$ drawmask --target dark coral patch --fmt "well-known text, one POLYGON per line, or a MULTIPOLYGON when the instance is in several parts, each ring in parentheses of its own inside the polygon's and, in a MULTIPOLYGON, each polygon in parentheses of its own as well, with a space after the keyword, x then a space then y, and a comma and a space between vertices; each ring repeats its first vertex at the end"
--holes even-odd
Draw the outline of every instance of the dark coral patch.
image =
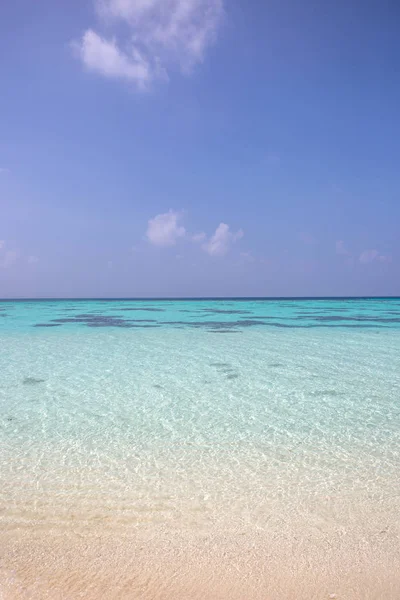
POLYGON ((122 308, 118 310, 126 312, 129 311, 136 311, 145 312, 143 311, 152 312, 165 312, 165 309, 158 308, 154 307, 143 307, 139 308, 133 307, 125 307, 127 308, 122 308))
POLYGON ((25 377, 23 380, 23 384, 26 385, 34 385, 39 384, 45 382, 45 380, 43 379, 32 377, 25 377))
POLYGON ((75 316, 53 319, 51 324, 49 326, 53 325, 54 326, 64 324, 83 324, 89 327, 95 328, 108 327, 133 328, 146 328, 157 327, 159 326, 154 319, 140 319, 134 320, 126 319, 113 315, 104 315, 91 313, 89 314, 80 314, 75 316))
POLYGON ((188 327, 201 328, 205 328, 219 330, 228 330, 233 329, 237 327, 247 327, 256 326, 260 325, 260 322, 255 320, 244 319, 237 321, 167 321, 163 324, 170 325, 182 325, 188 327))
POLYGON ((400 323, 400 318, 392 317, 378 317, 366 315, 341 316, 337 315, 321 316, 322 315, 313 317, 313 319, 319 321, 325 322, 352 321, 359 321, 369 323, 400 323))
POLYGON ((241 331, 240 330, 232 329, 221 330, 215 329, 211 329, 207 331, 209 332, 217 334, 230 334, 241 333, 241 331))
POLYGON ((237 315, 244 314, 251 314, 251 311, 245 310, 239 310, 231 309, 233 310, 227 309, 221 309, 205 308, 207 309, 202 309, 202 313, 203 312, 214 314, 239 314, 237 315))
POLYGON ((332 397, 343 396, 344 394, 336 390, 316 390, 310 393, 316 397, 321 397, 328 396, 332 397))

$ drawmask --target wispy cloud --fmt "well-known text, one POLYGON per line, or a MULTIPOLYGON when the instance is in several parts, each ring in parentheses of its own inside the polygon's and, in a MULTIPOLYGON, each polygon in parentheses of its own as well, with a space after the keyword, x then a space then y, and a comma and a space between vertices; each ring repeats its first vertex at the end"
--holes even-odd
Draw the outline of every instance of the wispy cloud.
POLYGON ((5 240, 0 240, 0 269, 8 269, 12 267, 17 264, 20 265, 28 264, 31 265, 39 263, 39 258, 34 255, 28 255, 18 249, 15 249, 15 247, 10 247, 8 242, 7 244, 5 240))
POLYGON ((13 265, 16 261, 18 257, 17 251, 13 249, 8 249, 5 240, 0 240, 0 268, 7 269, 13 265))
POLYGON ((178 239, 184 237, 186 233, 185 228, 181 225, 179 223, 182 217, 182 213, 171 210, 169 212, 155 216, 154 218, 149 220, 146 235, 148 241, 154 245, 159 246, 171 246, 175 245, 178 239))
POLYGON ((370 249, 372 250, 367 250, 363 251, 360 255, 359 260, 361 263, 366 264, 374 261, 378 256, 378 251, 374 249, 370 249))
POLYGON ((123 40, 115 36, 108 39, 89 27, 85 32, 81 40, 73 43, 86 67, 108 77, 125 79, 134 83, 138 89, 145 89, 151 82, 173 70, 177 69, 186 74, 191 72, 195 66, 203 61, 207 49, 215 40, 223 14, 223 0, 95 0, 96 11, 101 23, 105 25, 107 31, 121 32, 121 23, 128 32, 128 39, 123 40))
POLYGON ((350 256, 351 253, 348 250, 343 240, 340 240, 336 242, 336 252, 338 255, 349 256, 350 256))
POLYGON ((368 264, 376 261, 380 262, 387 263, 391 262, 391 256, 387 255, 380 254, 377 249, 369 249, 364 251, 360 254, 359 259, 360 263, 364 264, 368 264))
POLYGON ((119 48, 115 39, 109 40, 104 39, 94 31, 90 29, 85 32, 79 45, 75 45, 83 62, 87 68, 97 72, 103 76, 118 79, 124 79, 132 81, 136 84, 139 89, 145 89, 151 78, 150 66, 138 50, 133 47, 129 55, 126 54, 119 48))
POLYGON ((392 261, 392 256, 390 255, 379 255, 378 257, 378 261, 384 263, 391 263, 392 261))
POLYGON ((353 265, 357 262, 365 265, 371 263, 375 262, 390 263, 392 259, 390 255, 381 254, 377 249, 368 249, 364 250, 359 254, 350 252, 347 247, 343 240, 336 241, 336 253, 344 257, 347 264, 353 265))
POLYGON ((192 241, 196 243, 200 243, 204 241, 205 240, 207 236, 206 236, 205 232, 199 232, 199 233, 192 235, 192 241))
MULTIPOLYGON (((163 247, 170 247, 175 245, 180 240, 190 241, 201 245, 201 249, 211 256, 222 256, 226 255, 233 244, 243 237, 244 233, 241 229, 235 232, 231 231, 229 226, 225 223, 220 223, 215 232, 208 238, 205 232, 200 232, 193 234, 187 231, 185 227, 182 223, 184 213, 170 209, 168 212, 156 215, 154 218, 149 219, 146 232, 146 238, 152 245, 163 247)), ((250 260, 250 253, 244 253, 243 256, 250 260)))
POLYGON ((14 265, 17 260, 18 256, 18 252, 14 250, 6 250, 0 257, 0 268, 7 269, 14 265))
POLYGON ((230 231, 230 226, 224 223, 220 223, 212 237, 203 245, 203 249, 212 256, 221 256, 225 255, 228 251, 231 245, 243 237, 244 234, 242 230, 240 230, 234 233, 230 231))
POLYGON ((10 172, 10 170, 6 167, 0 167, 0 174, 6 174, 10 172))
POLYGON ((307 232, 300 232, 299 235, 299 239, 302 243, 306 245, 311 246, 316 244, 316 239, 314 236, 307 232))
POLYGON ((256 259, 250 251, 242 251, 244 252, 240 252, 240 258, 242 263, 252 263, 256 261, 256 259))

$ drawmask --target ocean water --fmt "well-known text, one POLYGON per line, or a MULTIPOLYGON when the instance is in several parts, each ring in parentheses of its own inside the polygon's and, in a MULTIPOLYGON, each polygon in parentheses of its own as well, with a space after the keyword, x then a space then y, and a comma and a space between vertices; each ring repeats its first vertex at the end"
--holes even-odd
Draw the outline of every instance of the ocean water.
POLYGON ((273 300, 113 300, 1 301, 0 306, 0 488, 1 530, 8 540, 42 531, 47 536, 68 532, 83 536, 150 534, 157 531, 193 535, 219 532, 277 536, 316 541, 343 540, 349 534, 363 541, 366 551, 378 540, 389 538, 393 549, 398 542, 400 499, 400 299, 273 300))

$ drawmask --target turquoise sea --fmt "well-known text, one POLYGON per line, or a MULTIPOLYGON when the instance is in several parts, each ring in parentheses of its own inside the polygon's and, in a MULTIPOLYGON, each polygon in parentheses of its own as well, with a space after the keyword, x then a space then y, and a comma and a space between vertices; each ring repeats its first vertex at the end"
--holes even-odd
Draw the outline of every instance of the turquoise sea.
POLYGON ((359 299, 77 300, 7 301, 0 302, 0 487, 1 531, 8 541, 33 534, 121 535, 157 531, 209 535, 216 531, 278 535, 287 540, 294 532, 303 545, 312 537, 316 544, 345 539, 349 534, 365 544, 365 553, 379 540, 382 566, 387 568, 383 538, 395 549, 399 540, 400 488, 400 299, 396 298, 359 299))

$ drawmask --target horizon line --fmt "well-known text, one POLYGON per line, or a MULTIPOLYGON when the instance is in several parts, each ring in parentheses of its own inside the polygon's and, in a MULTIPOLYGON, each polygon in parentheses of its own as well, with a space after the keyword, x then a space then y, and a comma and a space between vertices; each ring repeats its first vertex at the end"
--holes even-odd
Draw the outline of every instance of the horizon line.
POLYGON ((274 300, 356 300, 379 299, 400 299, 400 295, 368 296, 362 296, 179 296, 170 296, 149 297, 145 296, 141 297, 106 297, 58 297, 54 296, 34 297, 0 297, 0 302, 27 301, 202 301, 235 300, 241 301, 274 300))

